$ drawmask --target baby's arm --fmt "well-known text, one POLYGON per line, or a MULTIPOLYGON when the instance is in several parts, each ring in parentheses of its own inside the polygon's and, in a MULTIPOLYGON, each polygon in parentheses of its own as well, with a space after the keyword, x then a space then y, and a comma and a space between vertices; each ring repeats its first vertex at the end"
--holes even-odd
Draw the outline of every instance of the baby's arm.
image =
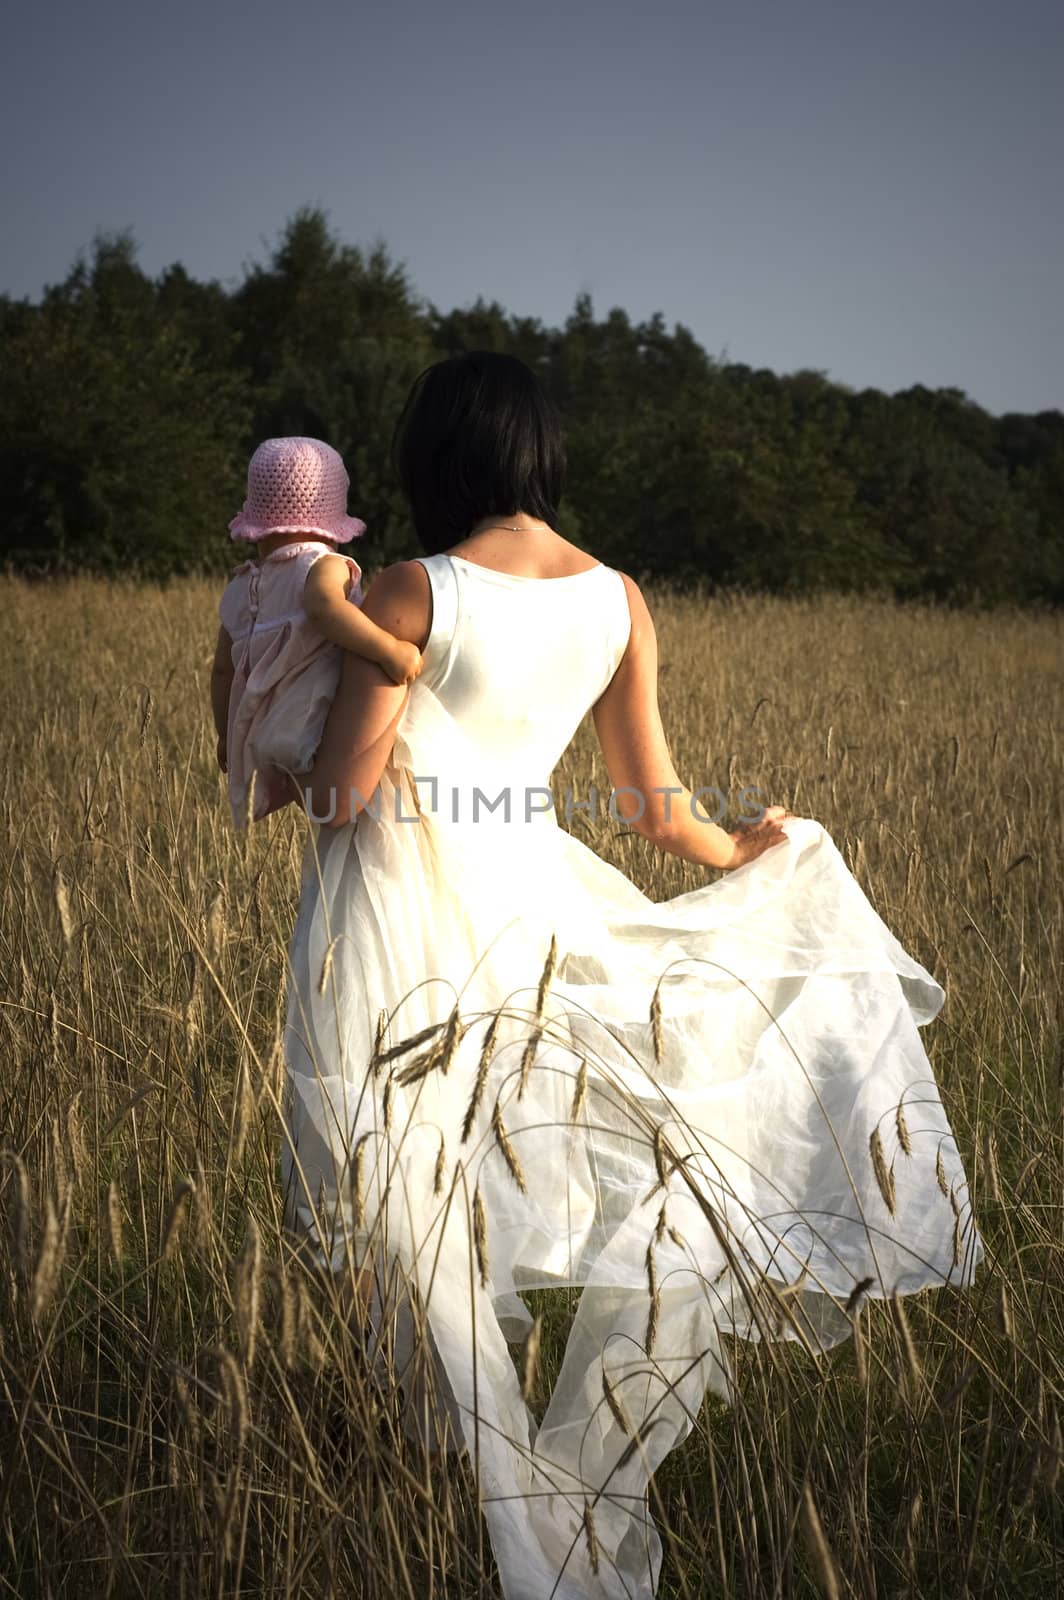
POLYGON ((217 735, 217 757, 220 768, 224 773, 227 769, 227 753, 226 744, 229 700, 234 673, 231 638, 224 627, 220 627, 210 676, 210 694, 212 711, 217 735))
POLYGON ((304 609, 310 621, 329 640, 356 655, 380 666, 396 684, 405 684, 417 677, 422 667, 421 652, 412 644, 398 638, 380 627, 347 599, 350 571, 346 561, 337 555, 324 555, 315 561, 308 574, 304 590, 304 609))

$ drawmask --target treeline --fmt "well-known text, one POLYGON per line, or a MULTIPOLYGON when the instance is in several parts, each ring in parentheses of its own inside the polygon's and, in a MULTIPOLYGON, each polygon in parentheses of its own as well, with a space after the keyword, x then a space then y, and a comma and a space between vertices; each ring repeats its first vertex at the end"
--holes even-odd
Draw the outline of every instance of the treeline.
POLYGON ((247 456, 262 437, 289 432, 321 436, 343 452, 352 480, 351 506, 371 527, 359 556, 368 567, 415 552, 409 525, 389 468, 390 432, 410 383, 421 367, 446 354, 475 347, 511 351, 541 373, 566 418, 570 468, 562 529, 613 564, 639 574, 790 593, 825 587, 964 601, 1064 601, 1064 414, 991 416, 956 390, 854 391, 809 371, 787 376, 713 360, 682 325, 669 329, 660 315, 636 324, 620 309, 598 319, 583 296, 561 329, 508 314, 495 302, 444 313, 422 303, 384 248, 361 252, 335 238, 321 212, 308 210, 291 218, 269 260, 249 268, 237 289, 196 281, 178 264, 153 280, 142 271, 128 236, 107 236, 37 303, 0 298, 0 562, 22 571, 135 570, 159 576, 231 563, 226 524, 242 502, 247 456))

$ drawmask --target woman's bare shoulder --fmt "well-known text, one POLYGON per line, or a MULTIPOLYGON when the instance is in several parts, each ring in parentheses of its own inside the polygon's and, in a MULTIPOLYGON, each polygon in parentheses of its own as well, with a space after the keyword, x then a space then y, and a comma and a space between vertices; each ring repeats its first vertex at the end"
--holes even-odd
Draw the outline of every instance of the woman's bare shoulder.
POLYGON ((427 636, 431 619, 431 595, 428 575, 420 560, 400 561, 384 568, 373 577, 366 591, 363 610, 370 619, 395 636, 420 645, 427 636))
POLYGON ((632 645, 638 645, 646 637, 654 637, 655 632, 652 617, 642 592, 637 582, 627 573, 616 569, 625 587, 632 624, 632 645))

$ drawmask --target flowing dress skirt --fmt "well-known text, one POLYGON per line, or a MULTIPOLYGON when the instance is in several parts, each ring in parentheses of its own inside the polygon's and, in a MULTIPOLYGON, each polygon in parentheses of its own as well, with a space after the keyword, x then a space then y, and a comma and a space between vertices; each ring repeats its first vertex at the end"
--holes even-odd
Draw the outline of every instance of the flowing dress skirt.
POLYGON ((290 1138, 284 1160, 292 1225, 334 1271, 353 1259, 400 1270, 417 1317, 425 1320, 449 1417, 471 1453, 506 1600, 650 1600, 662 1551, 647 1505, 648 1476, 690 1429, 707 1386, 726 1397, 732 1380, 719 1334, 797 1339, 819 1352, 845 1337, 861 1300, 968 1282, 982 1254, 962 1164, 918 1030, 941 1009, 943 991, 879 918, 821 825, 802 817, 787 825, 789 838, 750 864, 666 903, 655 903, 513 788, 511 813, 468 814, 469 763, 494 797, 515 775, 489 772, 431 688, 415 686, 377 803, 351 826, 317 831, 307 845, 301 906, 292 944, 287 1046, 290 1138), (583 1290, 560 1372, 539 1430, 524 1400, 510 1345, 528 1326, 521 1290, 571 1284, 583 1290), (430 770, 439 781, 431 795, 411 777, 430 770))

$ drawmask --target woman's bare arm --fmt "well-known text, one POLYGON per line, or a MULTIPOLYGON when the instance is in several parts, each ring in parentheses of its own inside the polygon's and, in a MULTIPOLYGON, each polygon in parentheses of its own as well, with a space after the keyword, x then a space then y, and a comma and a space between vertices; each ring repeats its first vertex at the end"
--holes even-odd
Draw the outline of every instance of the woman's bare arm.
POLYGON ((636 794, 616 797, 615 809, 637 831, 664 850, 695 863, 723 869, 739 866, 785 838, 782 823, 789 816, 783 807, 768 807, 758 823, 729 832, 692 810, 692 794, 678 779, 666 741, 658 701, 658 654, 654 625, 638 584, 624 574, 632 625, 628 646, 616 674, 593 710, 595 726, 613 789, 633 789, 636 794))
MULTIPOLYGON (((311 774, 300 783, 302 791, 309 794, 313 816, 333 826, 344 826, 370 801, 387 763, 408 690, 392 681, 383 668, 357 655, 345 652, 339 688, 331 708, 311 774)), ((395 637, 422 649, 428 637, 431 621, 431 595, 427 573, 420 562, 401 562, 382 571, 370 586, 362 609, 369 619, 395 637)))
POLYGON ((399 639, 372 620, 365 609, 351 604, 348 598, 351 570, 344 558, 330 553, 316 560, 307 574, 303 598, 304 610, 315 627, 330 641, 383 667, 393 681, 399 684, 411 682, 421 670, 420 651, 408 641, 399 639))

